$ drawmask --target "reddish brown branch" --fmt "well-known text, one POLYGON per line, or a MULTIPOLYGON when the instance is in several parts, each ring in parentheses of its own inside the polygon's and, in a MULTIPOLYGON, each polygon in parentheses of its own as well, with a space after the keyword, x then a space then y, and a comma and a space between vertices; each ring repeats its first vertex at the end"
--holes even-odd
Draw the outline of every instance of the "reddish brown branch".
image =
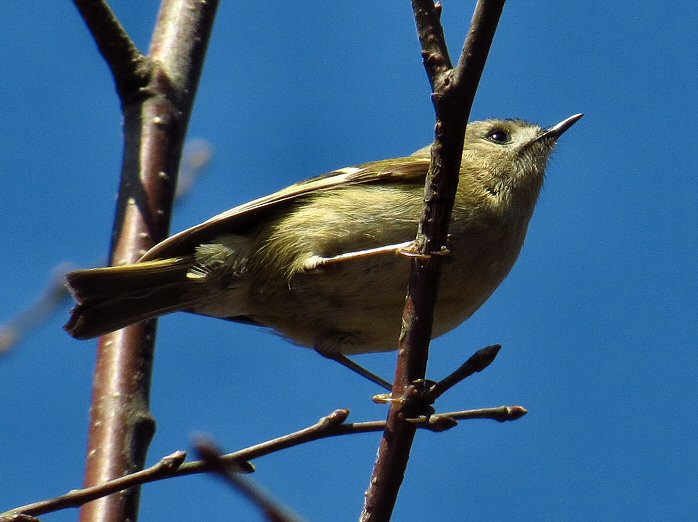
MULTIPOLYGON (((479 81, 505 0, 479 0, 458 66, 452 71, 440 22, 440 9, 436 8, 431 0, 413 0, 413 9, 425 67, 433 90, 432 98, 436 115, 435 138, 430 166, 425 186, 425 206, 416 239, 417 248, 422 255, 437 252, 446 244, 449 222, 455 198, 466 126, 479 81)), ((403 329, 400 338, 392 397, 402 397, 414 381, 425 377, 437 289, 441 268, 441 255, 413 259, 403 319, 403 329)), ((413 425, 403 420, 409 413, 410 401, 393 401, 367 493, 361 521, 382 521, 390 519, 407 464, 415 430, 413 425)))
POLYGON ((105 0, 73 0, 83 19, 87 25, 102 55, 110 68, 114 78, 118 93, 122 101, 128 96, 147 84, 149 73, 147 58, 143 56, 120 23, 105 0))
POLYGON ((422 50, 422 56, 427 75, 433 90, 435 86, 434 81, 451 71, 452 66, 446 44, 442 26, 440 21, 441 13, 441 4, 434 5, 434 1, 429 0, 425 1, 412 1, 413 11, 422 50))
MULTIPOLYGON (((119 88, 124 116, 125 147, 110 259, 110 264, 134 263, 144 251, 167 236, 181 150, 218 2, 214 0, 203 2, 192 0, 163 0, 154 32, 149 59, 142 59, 105 2, 83 2, 75 0, 113 74, 119 88)), ((150 320, 100 338, 93 390, 85 486, 92 486, 142 469, 155 426, 148 407, 155 334, 155 322, 150 320)), ((139 488, 131 488, 124 494, 101 499, 84 506, 80 519, 87 521, 119 521, 137 518, 139 488)))

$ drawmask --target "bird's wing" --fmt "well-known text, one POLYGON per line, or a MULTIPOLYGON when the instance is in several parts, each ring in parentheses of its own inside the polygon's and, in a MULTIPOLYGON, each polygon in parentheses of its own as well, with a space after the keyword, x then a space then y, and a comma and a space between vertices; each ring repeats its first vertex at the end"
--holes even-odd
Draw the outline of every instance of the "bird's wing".
POLYGON ((141 262, 190 254, 196 246, 208 242, 221 235, 230 234, 244 234, 268 212, 278 211, 282 206, 292 204, 300 198, 319 192, 365 183, 423 183, 430 163, 429 157, 421 158, 412 157, 379 161, 341 169, 297 183, 267 196, 249 202, 217 215, 202 223, 178 233, 156 245, 142 256, 141 262))

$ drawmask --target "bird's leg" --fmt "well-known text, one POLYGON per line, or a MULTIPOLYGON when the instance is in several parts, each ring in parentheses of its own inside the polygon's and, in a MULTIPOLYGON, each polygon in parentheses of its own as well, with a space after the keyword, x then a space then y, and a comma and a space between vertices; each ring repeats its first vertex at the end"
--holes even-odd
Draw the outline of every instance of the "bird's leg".
POLYGON ((379 255, 390 254, 400 254, 405 250, 410 248, 414 241, 408 241, 401 243, 388 245, 359 251, 343 253, 332 257, 325 257, 314 255, 307 258, 303 264, 302 269, 307 272, 312 271, 316 269, 325 267, 363 259, 379 255))
POLYGON ((318 353, 324 357, 335 361, 347 368, 389 391, 392 391, 392 384, 373 373, 347 357, 340 353, 326 352, 316 348, 317 353, 318 353))
POLYGON ((451 257, 451 235, 449 234, 446 241, 446 245, 442 247, 439 251, 435 251, 425 254, 419 253, 415 241, 411 241, 406 243, 395 252, 398 254, 410 258, 428 259, 432 256, 436 256, 451 257))

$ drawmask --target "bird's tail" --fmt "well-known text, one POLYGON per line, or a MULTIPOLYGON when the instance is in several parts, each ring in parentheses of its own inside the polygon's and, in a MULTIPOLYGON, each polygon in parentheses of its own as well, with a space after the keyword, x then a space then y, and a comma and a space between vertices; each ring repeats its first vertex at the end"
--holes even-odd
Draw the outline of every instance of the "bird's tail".
POLYGON ((87 339, 111 332, 140 321, 156 317, 171 312, 187 309, 196 302, 196 296, 202 295, 195 291, 196 281, 188 278, 187 273, 193 263, 193 257, 185 257, 143 262, 129 265, 73 271, 67 275, 67 286, 77 303, 68 322, 64 327, 71 336, 80 339, 87 339))

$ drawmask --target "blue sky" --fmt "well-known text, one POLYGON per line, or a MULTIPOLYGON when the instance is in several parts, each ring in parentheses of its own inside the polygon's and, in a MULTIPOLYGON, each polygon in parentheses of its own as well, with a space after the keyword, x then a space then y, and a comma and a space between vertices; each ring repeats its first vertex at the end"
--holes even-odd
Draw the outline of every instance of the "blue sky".
MULTIPOLYGON (((394 519, 560 520, 690 520, 698 513, 696 466, 697 316, 696 112, 698 10, 693 3, 532 1, 507 4, 473 110, 473 118, 520 117, 548 125, 579 111, 587 115, 561 139, 519 262, 503 285, 471 320, 434 343, 428 373, 435 378, 445 375, 477 349, 496 342, 505 346, 495 364, 442 397, 439 411, 522 403, 531 413, 513 424, 471 421, 443 434, 419 433, 394 519)), ((433 112, 408 2, 222 3, 190 126, 190 137, 208 140, 216 150, 212 166, 173 218, 173 233, 233 206, 309 176, 364 161, 408 154, 432 140, 433 112)), ((110 76, 71 2, 8 2, 1 20, 4 103, 0 219, 1 321, 14 315, 43 290, 53 267, 64 260, 91 267, 107 254, 121 152, 120 111, 110 76)), ((160 322, 152 398, 158 430, 150 450, 149 463, 177 449, 189 449, 192 433, 207 432, 230 451, 300 428, 339 407, 350 408, 354 421, 384 418, 386 409, 369 401, 376 388, 334 364, 261 330, 178 313, 160 322)), ((67 308, 1 359, 0 510, 64 492, 81 485, 95 343, 71 340, 62 330, 67 308)), ((360 511, 380 435, 374 434, 318 442, 258 460, 254 479, 309 520, 355 520, 360 511)), ((261 518, 246 502, 211 477, 186 477, 144 487, 142 520, 253 520, 261 518)), ((114 8, 141 48, 146 50, 158 2, 113 1, 114 8)), ((445 1, 443 19, 452 54, 458 54, 474 2, 445 1)), ((361 362, 390 377, 394 353, 362 356, 361 362)), ((75 511, 46 515, 43 520, 75 520, 75 511)))

